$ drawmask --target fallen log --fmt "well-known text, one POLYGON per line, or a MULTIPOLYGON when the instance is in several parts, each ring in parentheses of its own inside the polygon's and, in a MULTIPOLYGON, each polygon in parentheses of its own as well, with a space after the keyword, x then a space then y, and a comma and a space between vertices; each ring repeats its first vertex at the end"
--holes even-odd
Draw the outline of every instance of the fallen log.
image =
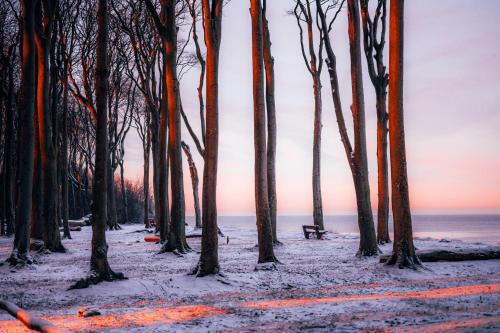
POLYGON ((68 220, 68 225, 71 227, 78 227, 87 226, 90 224, 83 220, 68 220))
MULTIPOLYGON (((473 249, 467 249, 445 250, 444 249, 416 251, 416 254, 422 262, 430 262, 447 261, 451 262, 456 261, 464 261, 483 260, 500 259, 500 247, 489 247, 491 248, 473 249)), ((380 263, 385 263, 389 259, 391 255, 384 255, 380 257, 380 263)))
POLYGON ((39 332, 50 333, 62 333, 67 331, 54 325, 49 322, 35 317, 30 314, 26 311, 18 307, 14 304, 9 302, 0 300, 0 309, 4 310, 14 317, 20 321, 28 328, 39 332))

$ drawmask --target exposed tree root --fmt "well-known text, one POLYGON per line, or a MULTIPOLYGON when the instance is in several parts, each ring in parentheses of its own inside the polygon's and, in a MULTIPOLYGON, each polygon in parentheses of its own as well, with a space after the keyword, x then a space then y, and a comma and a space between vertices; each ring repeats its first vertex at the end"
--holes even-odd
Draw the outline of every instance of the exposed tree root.
POLYGON ((9 266, 23 267, 29 265, 35 264, 35 260, 28 254, 30 253, 18 253, 17 249, 14 249, 11 254, 9 258, 5 261, 11 265, 9 266))
POLYGON ((220 272, 220 267, 221 266, 217 265, 213 267, 215 265, 204 265, 201 260, 200 260, 189 275, 194 275, 197 277, 213 276, 214 275, 223 276, 220 272), (206 266, 210 266, 211 267, 206 267, 206 266))
POLYGON ((109 225, 107 226, 107 230, 122 230, 122 228, 118 223, 114 225, 109 225))
POLYGON ((118 280, 123 280, 127 279, 124 274, 119 272, 114 272, 109 267, 106 271, 100 272, 92 271, 88 277, 81 279, 74 284, 70 286, 68 290, 77 289, 83 289, 89 287, 90 285, 94 285, 104 281, 109 281, 107 282, 118 280))
POLYGON ((170 252, 177 255, 182 255, 187 253, 192 252, 192 250, 187 243, 183 244, 174 245, 170 243, 167 240, 162 246, 159 252, 157 253, 160 254, 170 252))
POLYGON ((285 244, 280 241, 278 240, 273 240, 273 246, 282 246, 285 244))
POLYGON ((399 251, 393 253, 389 258, 386 263, 386 265, 397 265, 400 269, 404 268, 417 269, 418 266, 421 266, 421 262, 418 257, 414 254, 410 254, 408 250, 404 247, 401 247, 399 251))
POLYGON ((375 249, 363 249, 359 248, 358 252, 356 254, 357 257, 363 257, 376 256, 380 253, 381 253, 380 249, 378 247, 375 249))

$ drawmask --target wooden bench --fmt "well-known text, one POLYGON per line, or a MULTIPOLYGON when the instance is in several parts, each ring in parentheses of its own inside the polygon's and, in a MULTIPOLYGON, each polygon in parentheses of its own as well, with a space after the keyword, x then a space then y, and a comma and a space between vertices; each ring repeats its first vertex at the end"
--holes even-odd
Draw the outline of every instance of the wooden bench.
POLYGON ((315 233, 317 238, 318 239, 322 239, 322 236, 327 233, 327 232, 328 231, 319 229, 319 226, 313 225, 304 225, 302 226, 304 235, 306 239, 309 239, 311 234, 315 233))

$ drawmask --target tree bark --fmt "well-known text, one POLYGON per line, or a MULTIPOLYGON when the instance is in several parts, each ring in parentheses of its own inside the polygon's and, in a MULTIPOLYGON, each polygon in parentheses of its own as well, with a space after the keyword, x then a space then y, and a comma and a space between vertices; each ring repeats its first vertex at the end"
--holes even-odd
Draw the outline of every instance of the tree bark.
MULTIPOLYGON (((69 216, 68 193, 68 182, 69 178, 68 169, 68 115, 69 111, 68 106, 68 86, 67 61, 66 56, 63 62, 65 67, 63 70, 62 85, 63 83, 63 95, 62 126, 61 169, 61 188, 62 196, 61 201, 61 206, 63 225, 63 234, 65 238, 72 239, 68 222, 69 216)), ((63 49, 62 53, 65 53, 65 49, 63 49)))
POLYGON ((23 60, 21 63, 21 86, 22 98, 19 113, 20 117, 19 122, 19 129, 20 133, 19 144, 19 184, 14 245, 12 253, 9 259, 11 264, 16 264, 20 262, 30 262, 29 255, 29 229, 32 204, 33 172, 34 125, 35 78, 35 58, 34 29, 35 7, 32 1, 21 0, 22 14, 22 26, 23 30, 22 42, 23 46, 22 48, 23 60))
MULTIPOLYGON (((35 43, 37 51, 38 78, 37 79, 37 104, 40 147, 40 156, 42 168, 43 186, 44 237, 43 237, 46 248, 54 252, 65 252, 60 236, 57 206, 58 187, 57 184, 57 162, 56 151, 53 140, 53 124, 52 113, 50 107, 50 61, 51 39, 53 21, 54 1, 43 1, 43 22, 38 22, 35 26, 35 43)), ((36 21, 41 20, 42 14, 42 9, 39 3, 38 7, 36 21)))
POLYGON ((163 40, 165 53, 166 63, 164 77, 167 90, 168 102, 169 153, 171 164, 171 224, 169 230, 167 242, 162 248, 162 251, 177 251, 183 254, 190 249, 186 241, 185 232, 185 204, 184 200, 181 135, 180 100, 179 85, 177 74, 177 34, 175 5, 177 1, 171 0, 162 0, 162 7, 164 8, 165 20, 165 32, 163 40))
POLYGON ((378 198, 377 229, 377 243, 382 244, 390 242, 388 225, 389 211, 388 172, 387 147, 388 121, 386 97, 387 93, 388 77, 383 58, 385 42, 386 22, 386 0, 378 0, 378 2, 373 21, 369 13, 369 0, 361 0, 361 11, 363 31, 363 41, 369 76, 375 89, 376 97, 377 131, 378 198))
MULTIPOLYGON (((158 165, 159 171, 158 176, 158 190, 159 196, 158 205, 159 221, 160 237, 161 243, 167 243, 170 224, 168 193, 168 174, 169 170, 168 157, 168 153, 169 149, 167 144, 168 128, 168 104, 167 102, 168 98, 166 85, 164 82, 162 92, 162 99, 160 109, 160 119, 158 155, 158 165)), ((166 66, 164 61, 164 73, 166 66)))
POLYGON ((258 261, 260 263, 276 261, 273 248, 273 241, 268 194, 267 163, 266 130, 266 119, 265 104, 264 81, 263 46, 263 29, 261 0, 250 0, 251 5, 250 9, 252 28, 252 54, 253 76, 254 125, 255 167, 255 193, 256 215, 256 221, 258 232, 259 258, 258 261))
POLYGON ((8 69, 8 90, 5 126, 5 140, 4 163, 5 170, 4 181, 4 204, 6 223, 6 235, 10 237, 14 232, 15 217, 14 210, 14 199, 13 195, 15 174, 14 169, 14 162, 13 158, 15 149, 14 128, 14 115, 16 112, 14 102, 14 69, 12 65, 8 69))
POLYGON ((198 189, 199 181, 198 172, 188 145, 182 141, 181 144, 187 159, 189 167, 192 184, 193 196, 194 201, 195 217, 195 228, 202 228, 202 222, 200 209, 198 189))
POLYGON ((149 126, 150 124, 149 117, 147 114, 147 124, 145 132, 145 138, 146 142, 143 156, 144 158, 143 184, 144 206, 144 222, 145 228, 151 228, 149 217, 149 176, 150 162, 151 140, 149 126))
POLYGON ((202 0, 202 18, 204 27, 206 50, 207 48, 206 61, 205 63, 197 46, 198 58, 202 67, 202 75, 206 73, 206 117, 203 116, 203 98, 202 94, 203 80, 201 76, 198 91, 200 106, 200 115, 202 123, 202 137, 205 145, 202 195, 202 245, 200 257, 197 267, 194 273, 198 276, 217 274, 220 270, 218 255, 217 197, 218 144, 219 140, 218 110, 218 89, 219 57, 222 28, 222 11, 224 3, 220 0, 202 0))
POLYGON ((117 217, 116 206, 116 202, 114 178, 114 173, 113 162, 114 158, 110 155, 114 155, 109 151, 107 159, 107 183, 108 181, 107 188, 107 202, 108 200, 107 209, 107 225, 109 230, 119 230, 120 228, 118 224, 117 217))
POLYGON ((107 62, 108 26, 108 4, 107 0, 98 0, 97 21, 96 59, 95 78, 96 104, 96 143, 93 194, 92 215, 92 241, 90 267, 90 276, 77 282, 77 283, 70 288, 84 288, 102 281, 108 281, 125 278, 122 273, 116 273, 110 268, 107 256, 108 246, 106 240, 107 204, 107 180, 108 140, 107 117, 108 81, 109 71, 107 62))
POLYGON ((123 161, 122 159, 119 163, 120 169, 120 174, 121 190, 122 194, 123 206, 125 218, 125 223, 129 223, 128 206, 126 191, 124 177, 124 168, 123 161))
POLYGON ((41 159, 39 133, 38 126, 39 128, 39 122, 37 112, 35 112, 34 117, 34 160, 33 181, 34 187, 32 193, 32 215, 30 233, 30 237, 39 240, 43 240, 44 236, 44 219, 43 202, 44 190, 43 173, 41 159))
POLYGON ((267 130, 267 166, 268 188, 268 195, 273 243, 279 244, 277 236, 277 204, 276 181, 276 137, 277 135, 275 97, 275 86, 274 63, 274 59, 271 52, 271 44, 269 25, 266 15, 267 4, 267 0, 264 0, 262 13, 263 27, 263 56, 265 69, 266 87, 267 130))
POLYGON ((404 127, 403 94, 404 43, 404 0, 390 1, 389 59, 389 71, 390 75, 389 88, 389 126, 392 194, 392 208, 394 224, 394 239, 392 255, 387 264, 392 265, 397 264, 400 268, 407 267, 413 268, 420 263, 415 251, 413 242, 411 214, 408 185, 407 169, 404 127))
POLYGON ((366 137, 365 114, 364 97, 362 73, 361 51, 360 38, 360 26, 359 5, 358 0, 347 0, 348 6, 349 38, 351 65, 352 97, 353 102, 351 109, 353 117, 354 137, 354 165, 353 174, 356 193, 358 213, 358 221, 360 232, 360 242, 359 255, 376 255, 378 251, 377 243, 373 220, 370 197, 370 192, 368 176, 368 168, 366 144, 366 137))

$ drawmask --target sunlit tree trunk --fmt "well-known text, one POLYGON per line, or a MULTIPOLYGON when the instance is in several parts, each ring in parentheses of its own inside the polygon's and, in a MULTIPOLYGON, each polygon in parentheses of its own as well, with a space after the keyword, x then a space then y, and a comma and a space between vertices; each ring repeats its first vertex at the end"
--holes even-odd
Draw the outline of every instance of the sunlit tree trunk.
MULTIPOLYGON (((177 31, 175 9, 176 0, 162 0, 161 3, 163 23, 150 0, 146 0, 146 5, 148 10, 152 16, 158 31, 162 38, 163 48, 165 60, 165 69, 163 73, 163 78, 167 93, 166 97, 168 113, 168 119, 165 114, 161 122, 168 120, 168 149, 170 161, 172 204, 170 215, 170 225, 168 229, 167 241, 162 247, 161 252, 174 251, 184 253, 190 249, 186 242, 185 219, 184 187, 183 183, 182 168, 181 130, 179 84, 177 76, 177 31)), ((160 195, 162 192, 162 185, 166 184, 167 174, 161 164, 167 161, 160 157, 160 195)), ((161 128, 160 131, 166 131, 166 127, 160 123, 161 128)), ((168 191, 165 190, 164 197, 166 197, 168 191)), ((163 154, 161 147, 159 155, 163 154)), ((167 139, 160 137, 160 141, 167 139)), ((162 103, 163 105, 165 100, 164 95, 162 103)))
POLYGON ((263 45, 263 29, 261 0, 250 0, 251 5, 250 9, 252 28, 252 54, 253 76, 254 125, 255 168, 255 198, 258 235, 259 257, 258 262, 260 263, 276 261, 273 248, 273 240, 268 197, 267 160, 266 131, 266 122, 264 80, 263 45))
MULTIPOLYGON (((168 151, 169 149, 167 144, 168 128, 168 118, 167 89, 165 84, 163 84, 162 95, 162 99, 160 109, 159 141, 158 150, 158 191, 159 197, 158 204, 159 204, 157 212, 159 213, 158 226, 160 230, 160 238, 162 243, 167 242, 170 223, 168 193, 168 173, 169 169, 168 160, 168 151)), ((165 71, 165 62, 164 64, 164 73, 165 71)))
POLYGON ((218 85, 219 63, 219 54, 221 39, 223 0, 202 0, 202 18, 205 29, 205 43, 207 50, 206 64, 198 53, 198 58, 202 66, 202 75, 206 66, 206 119, 203 114, 203 106, 202 89, 203 79, 200 75, 199 95, 200 107, 200 115, 202 123, 206 120, 206 124, 202 125, 202 135, 205 145, 202 196, 202 245, 200 257, 195 273, 198 277, 218 273, 220 269, 218 258, 217 194, 218 143, 219 139, 218 110, 218 85))
POLYGON ((269 23, 266 16, 267 0, 264 0, 262 13, 263 27, 263 55, 265 70, 266 86, 267 131, 267 166, 268 188, 268 195, 273 241, 275 244, 279 243, 277 236, 277 204, 276 181, 276 118, 275 95, 274 59, 271 52, 271 43, 269 27, 269 23))
POLYGON ((392 0, 390 4, 389 56, 389 71, 390 75, 389 86, 389 126, 392 196, 392 208, 394 223, 394 234, 393 253, 387 264, 392 265, 396 264, 400 267, 414 267, 421 263, 415 253, 412 232, 412 224, 409 195, 408 184, 404 128, 403 93, 404 44, 404 0, 392 0))
POLYGON ((40 5, 37 5, 37 12, 35 30, 35 43, 37 51, 38 78, 37 79, 37 98, 38 120, 40 147, 40 156, 42 168, 43 186, 43 194, 44 242, 47 249, 57 252, 64 252, 65 250, 62 245, 60 236, 57 206, 58 187, 57 184, 57 162, 56 151, 53 140, 53 124, 52 113, 50 107, 50 61, 51 39, 53 21, 54 1, 43 1, 43 22, 39 22, 42 18, 42 9, 40 5))
POLYGON ((29 231, 32 202, 33 174, 34 123, 35 79, 35 60, 34 27, 35 9, 34 2, 27 0, 21 0, 22 14, 22 50, 23 60, 21 63, 21 89, 22 97, 19 118, 19 129, 20 133, 19 144, 19 171, 18 196, 16 216, 16 223, 14 243, 14 247, 9 260, 11 264, 16 264, 20 262, 29 262, 29 231))

